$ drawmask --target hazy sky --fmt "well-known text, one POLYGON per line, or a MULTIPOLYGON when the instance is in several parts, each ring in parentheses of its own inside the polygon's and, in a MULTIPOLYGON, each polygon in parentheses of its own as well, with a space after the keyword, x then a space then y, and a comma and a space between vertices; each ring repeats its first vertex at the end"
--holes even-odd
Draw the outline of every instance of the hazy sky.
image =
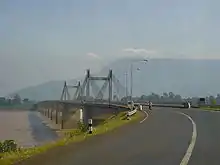
POLYGON ((195 58, 220 58, 219 52, 220 52, 219 42, 220 36, 220 10, 219 12, 220 1, 216 0, 61 0, 0 0, 0 95, 3 95, 14 90, 52 80, 57 80, 74 78, 84 73, 84 69, 91 68, 95 72, 110 61, 121 57, 140 54, 149 57, 195 58))

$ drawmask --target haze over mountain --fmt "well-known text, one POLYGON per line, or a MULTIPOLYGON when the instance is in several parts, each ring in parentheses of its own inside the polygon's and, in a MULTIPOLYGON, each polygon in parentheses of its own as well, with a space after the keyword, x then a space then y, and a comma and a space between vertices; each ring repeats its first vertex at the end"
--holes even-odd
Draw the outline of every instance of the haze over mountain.
MULTIPOLYGON (((83 74, 85 69, 90 68, 96 72, 108 64, 112 66, 118 65, 123 67, 123 64, 109 64, 113 61, 123 58, 142 56, 154 58, 220 59, 220 49, 219 45, 220 31, 219 7, 220 1, 214 0, 186 0, 182 1, 146 0, 78 0, 38 0, 34 1, 26 0, 19 1, 11 0, 0 0, 0 97, 29 86, 38 86, 36 89, 27 95, 38 99, 57 97, 64 79, 70 79, 79 77, 83 74), (53 85, 49 88, 37 85, 48 81, 47 86, 53 85)), ((146 87, 142 87, 139 82, 135 82, 138 88, 135 94, 152 91, 171 90, 175 84, 176 91, 182 92, 188 94, 203 94, 207 92, 207 89, 200 90, 200 87, 195 87, 198 79, 205 79, 204 76, 198 76, 189 83, 182 80, 183 78, 175 72, 174 72, 178 66, 180 74, 188 72, 194 76, 202 74, 198 68, 207 66, 208 69, 204 69, 206 77, 209 70, 212 66, 213 61, 206 64, 199 64, 202 62, 188 62, 190 66, 182 64, 182 61, 173 61, 161 60, 150 63, 133 76, 140 76, 146 87), (170 81, 163 77, 168 74, 171 76, 170 81), (195 71, 189 71, 191 69, 195 71)), ((207 86, 211 83, 205 83, 209 80, 202 81, 199 86, 207 86)), ((120 78, 120 71, 115 71, 120 78)), ((213 83, 217 78, 213 76, 213 83)), ((216 85, 211 84, 211 88, 216 85)))
MULTIPOLYGON (((149 59, 149 62, 145 63, 141 62, 137 62, 133 63, 133 77, 134 81, 133 92, 134 95, 139 96, 145 94, 149 94, 152 92, 160 94, 164 92, 174 92, 175 94, 179 94, 183 96, 200 96, 215 95, 220 92, 220 76, 218 76, 218 70, 220 70, 220 60, 216 60, 182 59, 149 59)), ((27 88, 26 88, 16 92, 23 97, 27 97, 31 99, 38 100, 56 99, 60 99, 61 94, 64 82, 64 81, 53 81, 27 88)), ((129 71, 130 64, 134 59, 127 58, 123 58, 112 63, 103 68, 101 71, 96 73, 96 75, 107 75, 110 68, 113 69, 113 72, 119 80, 122 85, 125 85, 125 72, 128 72, 128 86, 130 86, 130 69, 129 71)), ((75 84, 79 79, 83 80, 84 76, 83 74, 82 77, 78 79, 71 80, 67 81, 72 84, 75 84)), ((95 74, 94 73, 91 69, 91 74, 95 74)))

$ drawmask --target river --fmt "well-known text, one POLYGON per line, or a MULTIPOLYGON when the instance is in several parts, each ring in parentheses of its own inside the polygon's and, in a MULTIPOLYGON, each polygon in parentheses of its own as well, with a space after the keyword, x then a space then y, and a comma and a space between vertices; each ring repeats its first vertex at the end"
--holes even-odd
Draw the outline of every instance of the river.
POLYGON ((18 144, 18 145, 26 148, 27 147, 31 147, 34 145, 41 145, 46 143, 57 139, 58 137, 54 130, 50 129, 39 115, 38 112, 23 110, 0 110, 0 141, 7 140, 5 139, 10 139, 15 140, 18 144))

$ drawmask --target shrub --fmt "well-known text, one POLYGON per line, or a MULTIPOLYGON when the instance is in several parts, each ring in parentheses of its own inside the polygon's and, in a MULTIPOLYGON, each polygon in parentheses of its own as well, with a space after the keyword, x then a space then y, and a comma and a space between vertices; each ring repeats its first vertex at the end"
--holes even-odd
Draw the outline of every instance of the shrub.
POLYGON ((4 142, 0 142, 0 153, 8 152, 12 152, 17 151, 17 145, 15 141, 13 140, 5 140, 4 142))
POLYGON ((84 123, 80 121, 76 124, 78 124, 78 129, 82 132, 86 132, 87 131, 87 127, 85 123, 84 125, 84 123))
POLYGON ((81 134, 81 131, 78 129, 74 130, 72 130, 68 132, 65 132, 65 137, 70 138, 72 138, 73 137, 81 134))

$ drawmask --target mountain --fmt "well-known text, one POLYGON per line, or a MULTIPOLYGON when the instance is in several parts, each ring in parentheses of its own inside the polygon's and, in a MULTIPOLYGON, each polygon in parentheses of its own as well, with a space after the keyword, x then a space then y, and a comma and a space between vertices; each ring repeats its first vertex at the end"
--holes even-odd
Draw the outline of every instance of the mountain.
MULTIPOLYGON (((217 74, 220 69, 220 60, 192 59, 149 59, 148 63, 140 62, 136 59, 128 59, 124 58, 116 61, 103 68, 97 75, 107 75, 109 68, 113 69, 113 73, 119 80, 122 85, 125 85, 125 72, 128 72, 128 86, 130 86, 130 64, 133 60, 133 95, 139 96, 140 95, 154 93, 162 94, 164 92, 168 92, 172 91, 173 93, 182 95, 183 96, 198 96, 217 95, 220 91, 220 76, 217 74)), ((39 100, 58 99, 60 98, 64 82, 65 81, 52 81, 40 85, 26 88, 15 92, 23 97, 27 97, 33 100, 39 100)), ((83 76, 69 81, 71 84, 75 84, 79 80, 83 80, 83 76)))

